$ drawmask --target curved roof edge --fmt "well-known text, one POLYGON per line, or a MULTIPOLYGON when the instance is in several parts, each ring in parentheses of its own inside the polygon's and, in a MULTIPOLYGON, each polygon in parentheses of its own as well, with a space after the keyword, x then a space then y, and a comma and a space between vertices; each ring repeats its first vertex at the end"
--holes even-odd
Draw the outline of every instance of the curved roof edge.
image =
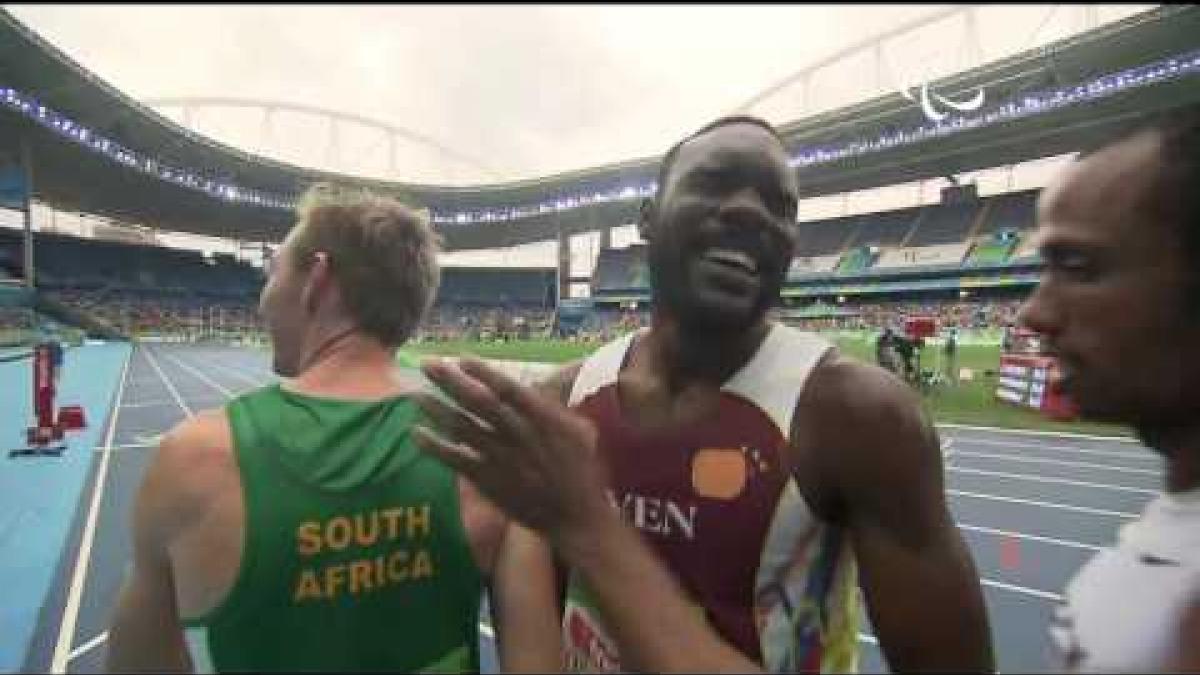
MULTIPOLYGON (((401 181, 392 181, 356 175, 332 172, 293 164, 250 152, 188 129, 123 92, 79 63, 11 14, 7 9, 0 7, 0 35, 7 31, 20 39, 0 52, 9 62, 5 68, 19 70, 32 64, 23 63, 19 41, 23 41, 57 62, 60 67, 69 71, 78 81, 74 94, 82 98, 98 93, 133 111, 142 118, 140 122, 155 125, 168 132, 200 146, 209 153, 224 153, 236 162, 255 165, 257 169, 284 172, 292 179, 307 183, 322 181, 350 182, 382 190, 395 191, 456 194, 520 190, 555 182, 572 182, 617 171, 656 165, 661 155, 620 161, 542 176, 508 181, 457 186, 401 181), (99 91, 89 93, 88 86, 99 91)), ((136 131, 132 137, 118 139, 132 147, 138 147, 136 131)), ((63 112, 75 112, 71 107, 59 105, 63 112)), ((30 91, 40 97, 44 92, 30 91)))
MULTIPOLYGON (((79 64, 6 11, 0 7, 0 39, 7 34, 13 38, 0 40, 0 83, 25 87, 48 103, 83 120, 96 120, 121 142, 186 166, 215 168, 248 187, 291 193, 314 181, 335 181, 413 197, 434 208, 464 208, 463 203, 436 205, 440 199, 476 201, 503 199, 525 200, 529 191, 549 195, 569 187, 573 191, 588 190, 587 182, 602 184, 631 177, 652 178, 661 155, 614 162, 535 178, 465 186, 451 186, 391 181, 312 169, 257 155, 189 130, 124 93, 79 64)), ((1177 13, 1190 11, 1188 6, 1167 6, 1152 9, 981 67, 980 71, 992 70, 1074 46, 1097 41, 1141 23, 1164 21, 1177 13)), ((777 126, 789 140, 803 137, 819 128, 843 125, 865 111, 896 106, 900 94, 887 94, 868 100, 777 126)), ((979 76, 977 72, 953 74, 942 81, 948 83, 979 76)))

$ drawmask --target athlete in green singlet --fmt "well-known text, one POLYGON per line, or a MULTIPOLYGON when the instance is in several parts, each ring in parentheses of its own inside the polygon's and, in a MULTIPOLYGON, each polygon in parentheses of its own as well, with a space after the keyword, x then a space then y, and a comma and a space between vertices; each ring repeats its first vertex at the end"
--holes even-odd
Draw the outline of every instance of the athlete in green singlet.
POLYGON ((142 483, 133 518, 133 566, 115 612, 108 649, 109 670, 462 672, 478 670, 478 613, 482 589, 491 585, 502 667, 506 670, 550 670, 559 667, 556 627, 553 591, 523 584, 520 578, 546 558, 539 539, 511 522, 442 464, 417 451, 409 436, 419 413, 410 397, 421 385, 395 368, 395 351, 410 336, 432 301, 439 280, 436 237, 424 218, 396 202, 319 187, 308 194, 299 219, 274 261, 259 305, 274 342, 274 370, 286 380, 239 396, 224 407, 186 420, 164 437, 142 483))

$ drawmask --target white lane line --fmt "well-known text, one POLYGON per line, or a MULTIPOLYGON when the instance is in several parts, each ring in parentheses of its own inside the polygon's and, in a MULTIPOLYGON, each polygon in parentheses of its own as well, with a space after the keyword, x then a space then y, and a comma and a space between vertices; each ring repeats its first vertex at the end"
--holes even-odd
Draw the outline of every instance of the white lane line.
POLYGON ((270 377, 276 377, 272 367, 259 365, 260 361, 257 359, 248 360, 239 358, 241 354, 235 352, 232 358, 227 358, 224 360, 235 362, 238 368, 254 372, 260 372, 270 377))
POLYGON ((964 497, 1028 505, 1057 510, 1061 510, 1131 519, 1136 518, 1137 514, 1050 502, 992 495, 952 489, 946 489, 947 494, 964 497))
POLYGON ((1006 583, 988 579, 979 579, 982 585, 1053 601, 1061 601, 1062 597, 1060 594, 1006 583))
POLYGON ((50 672, 56 674, 65 673, 69 658, 70 646, 73 641, 93 544, 101 501, 106 483, 109 461, 112 454, 109 449, 112 444, 120 411, 119 404, 125 390, 130 362, 135 348, 131 347, 130 353, 125 362, 104 440, 105 451, 101 454, 95 480, 92 486, 91 500, 77 555, 67 598, 59 628, 55 648, 52 656, 50 672))
POLYGON ((186 371, 209 386, 218 391, 228 398, 236 396, 234 392, 213 380, 201 372, 183 362, 179 359, 169 354, 165 356, 186 371))
POLYGON ((151 377, 130 378, 129 384, 136 388, 142 386, 146 386, 159 382, 156 378, 151 377))
POLYGON ((1099 450, 1091 448, 1075 448, 1068 446, 1048 446, 1042 443, 1020 443, 1012 441, 990 441, 985 438, 965 438, 959 437, 958 440, 970 447, 977 443, 981 446, 995 446, 999 448, 1020 448, 1024 450, 1055 450, 1055 452, 1063 452, 1102 456, 1109 456, 1120 459, 1132 459, 1142 461, 1163 461, 1148 449, 1141 452, 1125 453, 1120 450, 1099 450))
POLYGON ((1100 551, 1104 548, 1090 544, 1023 533, 967 524, 959 523, 958 527, 963 530, 998 536, 1016 538, 1072 548, 1076 548, 1091 551, 1100 551))
POLYGON ((218 362, 208 363, 208 367, 223 371, 229 375, 245 382, 255 387, 261 387, 270 383, 271 379, 263 380, 259 380, 248 376, 236 369, 221 365, 218 362))
POLYGON ((1018 455, 976 452, 974 451, 960 450, 958 455, 996 459, 1007 461, 1046 464, 1079 468, 1104 470, 1125 473, 1162 477, 1164 473, 1160 470, 1156 470, 1140 468, 1122 467, 1104 464, 1085 462, 1076 462, 1035 457, 1023 457, 1018 455))
POLYGON ((1135 444, 1140 444, 1137 439, 1127 436, 1113 436, 1093 435, 1071 432, 1063 432, 1019 429, 946 423, 939 423, 934 426, 941 428, 961 429, 981 431, 989 433, 1026 435, 1052 437, 1108 441, 1135 444))
POLYGON ((979 469, 958 466, 946 467, 946 471, 989 476, 1044 483, 1069 485, 1083 487, 1095 488, 1149 495, 1157 495, 1159 491, 1148 489, 1113 485, 1091 482, 1052 477, 1035 476, 979 469))
POLYGON ((183 412, 189 417, 194 416, 194 412, 186 404, 174 385, 161 369, 148 348, 146 352, 147 359, 171 394, 183 412))
POLYGON ((152 401, 133 403, 122 404, 120 407, 127 409, 154 407, 168 405, 174 405, 175 403, 169 400, 155 400, 157 401, 152 401))
POLYGON ((106 641, 109 633, 105 631, 73 650, 68 656, 68 662, 72 661, 95 648, 106 641))
MULTIPOLYGON (((130 444, 125 444, 113 445, 110 449, 114 451, 122 451, 140 449, 156 448, 159 445, 156 443, 134 443, 130 444)), ((101 449, 97 448, 95 452, 101 452, 101 449)))

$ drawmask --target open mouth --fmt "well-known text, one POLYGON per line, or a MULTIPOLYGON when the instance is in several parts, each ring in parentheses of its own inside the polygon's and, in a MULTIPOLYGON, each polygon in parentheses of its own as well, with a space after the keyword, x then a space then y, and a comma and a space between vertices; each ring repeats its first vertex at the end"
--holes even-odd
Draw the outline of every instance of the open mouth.
POLYGON ((730 270, 753 276, 758 275, 759 267, 757 261, 747 253, 729 248, 711 248, 704 252, 702 259, 706 261, 730 270))

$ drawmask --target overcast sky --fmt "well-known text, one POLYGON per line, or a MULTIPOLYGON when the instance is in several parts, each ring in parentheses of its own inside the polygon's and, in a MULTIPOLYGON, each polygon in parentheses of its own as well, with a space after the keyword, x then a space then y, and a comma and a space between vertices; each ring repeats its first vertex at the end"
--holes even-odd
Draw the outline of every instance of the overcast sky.
MULTIPOLYGON (((188 6, 6 5, 10 12, 79 62, 135 98, 226 96, 304 103, 363 115, 430 136, 487 164, 494 178, 532 177, 661 153, 677 138, 729 110, 780 79, 845 46, 913 18, 940 10, 932 5, 756 6, 188 6)), ((328 161, 366 174, 386 172, 387 152, 383 138, 359 128, 338 131, 343 158, 328 154, 328 131, 311 118, 276 116, 271 136, 265 138, 260 113, 207 109, 193 118, 202 131, 251 149, 266 141, 274 155, 311 165, 328 161)), ((430 182, 479 182, 488 176, 427 149, 412 144, 402 147, 399 177, 430 182)), ((986 49, 1024 49, 1045 8, 996 8, 986 21, 986 49)), ((962 46, 952 40, 918 39, 892 46, 888 61, 906 72, 936 54, 956 54, 962 46)), ((869 69, 849 69, 826 78, 825 91, 845 90, 845 103, 862 97, 869 69)), ((1076 21, 1079 13, 1063 10, 1041 29, 1043 39, 1076 21)))

